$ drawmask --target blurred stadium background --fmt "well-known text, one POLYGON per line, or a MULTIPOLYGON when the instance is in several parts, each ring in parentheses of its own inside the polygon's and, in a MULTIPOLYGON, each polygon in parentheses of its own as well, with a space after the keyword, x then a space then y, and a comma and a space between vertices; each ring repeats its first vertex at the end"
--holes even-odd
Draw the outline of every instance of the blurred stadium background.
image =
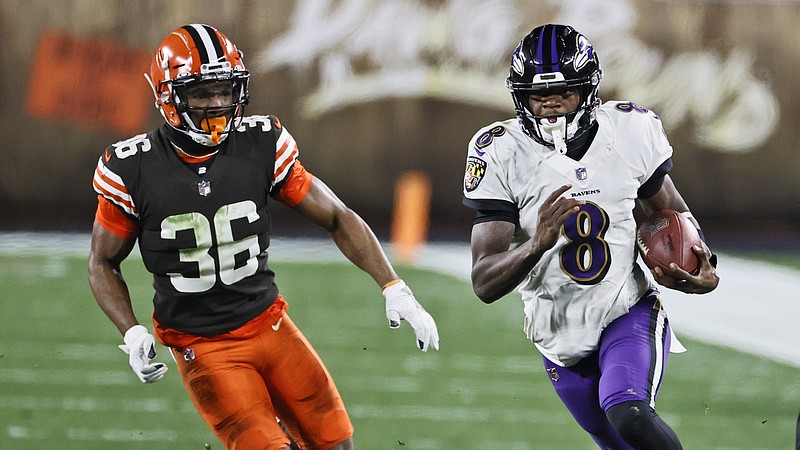
MULTIPOLYGON (((790 293, 774 289, 759 300, 759 283, 795 289, 800 265, 800 155, 796 150, 799 140, 800 2, 791 0, 535 0, 62 0, 0 0, 0 116, 5 130, 0 147, 0 317, 0 449, 52 448, 53 439, 64 441, 60 448, 203 448, 202 442, 213 442, 178 388, 145 393, 127 376, 125 362, 108 343, 117 337, 92 301, 81 264, 96 202, 90 182, 97 158, 106 146, 161 124, 144 77, 154 48, 169 30, 186 23, 205 22, 220 28, 242 49, 252 75, 249 114, 276 114, 299 142, 302 162, 372 224, 382 241, 391 241, 398 181, 411 172, 431 180, 428 241, 456 246, 461 260, 471 225, 471 213, 460 204, 466 142, 483 125, 513 116, 512 102, 504 84, 511 49, 530 28, 545 22, 570 23, 593 40, 605 73, 600 92, 602 99, 629 99, 660 114, 675 149, 673 177, 717 250, 743 258, 728 275, 738 281, 727 292, 740 292, 738 302, 677 313, 737 324, 733 336, 747 354, 712 347, 727 338, 692 327, 693 351, 671 362, 667 392, 686 391, 686 395, 663 398, 694 448, 787 448, 800 399, 797 382, 798 355, 764 350, 773 336, 798 336, 769 322, 771 316, 798 317, 790 293), (791 266, 777 282, 767 279, 771 266, 759 266, 754 278, 743 268, 756 257, 791 266), (120 416, 133 413, 141 425, 148 410, 156 413, 155 430, 133 430, 120 416), (69 238, 42 239, 53 258, 29 247, 41 236, 33 233, 70 232, 69 238), (743 328, 731 316, 714 316, 716 309, 765 320, 743 328), (86 384, 80 376, 86 364, 95 378, 86 384), (757 313, 736 309, 758 301, 757 313), (35 326, 22 319, 42 317, 35 326)), ((519 332, 517 303, 483 310, 462 276, 426 278, 419 259, 401 267, 428 292, 440 326, 461 329, 463 335, 444 337, 464 353, 414 355, 381 328, 380 308, 369 312, 375 336, 343 310, 326 319, 312 304, 292 308, 319 349, 333 353, 329 363, 353 401, 353 413, 366 448, 493 448, 486 443, 501 441, 507 449, 591 448, 540 379, 532 384, 531 351, 519 332), (403 354, 399 366, 375 352, 336 353, 363 340, 403 354), (353 366, 396 376, 384 389, 379 378, 353 376, 353 366), (451 379, 417 384, 415 376, 445 369, 436 376, 451 379), (329 338, 348 326, 357 337, 329 338), (482 340, 496 337, 485 325, 498 329, 497 348, 482 340), (437 407, 413 409, 428 398, 437 407), (539 401, 551 406, 527 410, 539 401), (402 399, 412 391, 419 401, 402 399), (445 416, 462 425, 436 419, 445 416)), ((325 237, 279 205, 275 233, 288 239, 325 237)), ((289 274, 281 289, 295 292, 298 299, 314 297, 291 278, 289 274)), ((140 318, 148 316, 149 284, 142 275, 140 318)), ((371 301, 368 281, 355 275, 365 302, 371 301)))
POLYGON ((202 0, 60 0, 0 0, 0 96, 0 116, 5 130, 0 149, 0 229, 89 229, 95 203, 90 181, 96 159, 106 146, 160 124, 142 73, 147 70, 152 51, 169 30, 188 22, 208 22, 226 32, 242 49, 252 75, 250 113, 276 114, 298 140, 303 161, 380 231, 388 228, 395 181, 404 170, 421 170, 432 179, 431 238, 466 241, 471 214, 460 203, 466 143, 479 126, 514 115, 504 83, 511 49, 535 25, 550 21, 571 22, 595 43, 605 72, 601 98, 632 100, 661 114, 675 149, 675 181, 716 243, 781 247, 800 234, 800 203, 793 199, 800 190, 799 136, 800 98, 796 75, 800 70, 800 4, 792 0, 690 0, 682 1, 596 0, 576 2, 501 0, 247 0, 227 2, 202 0))

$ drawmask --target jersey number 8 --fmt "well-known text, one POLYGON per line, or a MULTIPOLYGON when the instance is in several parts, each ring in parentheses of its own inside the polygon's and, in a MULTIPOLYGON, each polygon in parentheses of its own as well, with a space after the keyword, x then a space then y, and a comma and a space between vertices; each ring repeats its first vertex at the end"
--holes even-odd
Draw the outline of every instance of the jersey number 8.
POLYGON ((567 240, 567 244, 562 247, 559 253, 561 268, 569 277, 578 283, 587 285, 599 283, 606 276, 611 264, 611 256, 608 243, 603 239, 609 227, 609 221, 607 213, 595 203, 588 202, 581 206, 580 210, 565 221, 562 227, 562 233, 567 240))

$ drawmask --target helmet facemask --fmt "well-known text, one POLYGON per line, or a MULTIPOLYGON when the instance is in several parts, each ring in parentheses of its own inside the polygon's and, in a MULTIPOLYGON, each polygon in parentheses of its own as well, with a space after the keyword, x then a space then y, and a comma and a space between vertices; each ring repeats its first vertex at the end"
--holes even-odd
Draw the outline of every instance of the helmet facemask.
POLYGON ((535 140, 541 144, 553 148, 561 154, 567 154, 567 143, 572 141, 579 137, 591 127, 595 120, 596 114, 596 109, 600 102, 596 94, 597 86, 584 85, 577 88, 580 102, 574 111, 562 114, 536 116, 530 109, 529 96, 534 95, 546 96, 553 94, 558 95, 558 91, 563 89, 556 88, 537 90, 520 90, 514 91, 514 98, 517 114, 524 131, 535 140))
POLYGON ((247 102, 247 92, 248 76, 242 77, 207 78, 200 80, 176 80, 171 83, 172 97, 171 103, 181 118, 181 126, 176 127, 190 136, 194 141, 207 146, 214 146, 224 141, 229 133, 240 125, 244 114, 244 106, 247 102), (228 98, 226 104, 208 104, 215 98, 228 98))

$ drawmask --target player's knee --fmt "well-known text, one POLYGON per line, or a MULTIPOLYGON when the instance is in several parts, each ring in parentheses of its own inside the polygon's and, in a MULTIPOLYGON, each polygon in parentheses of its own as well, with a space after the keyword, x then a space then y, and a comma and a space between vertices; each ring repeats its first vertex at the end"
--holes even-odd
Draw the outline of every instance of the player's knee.
POLYGON ((674 433, 650 406, 646 401, 629 401, 610 407, 606 413, 608 419, 611 424, 625 441, 636 448, 646 444, 648 448, 667 449, 678 449, 682 448, 674 433))
POLYGON ((655 414, 647 403, 643 401, 629 401, 610 407, 606 413, 608 419, 611 424, 624 439, 629 442, 637 440, 637 438, 645 433, 649 427, 648 422, 655 414))

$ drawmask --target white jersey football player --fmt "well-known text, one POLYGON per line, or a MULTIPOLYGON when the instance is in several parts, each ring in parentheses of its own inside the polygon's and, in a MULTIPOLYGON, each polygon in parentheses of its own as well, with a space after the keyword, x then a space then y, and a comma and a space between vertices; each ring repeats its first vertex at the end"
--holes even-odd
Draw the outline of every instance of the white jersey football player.
MULTIPOLYGON (((597 55, 587 38, 569 26, 549 24, 535 28, 514 51, 508 83, 516 108, 517 118, 491 124, 476 133, 469 145, 464 183, 464 203, 476 211, 472 234, 472 279, 475 292, 487 304, 518 288, 524 305, 524 331, 543 355, 544 365, 556 391, 575 418, 601 448, 624 449, 630 448, 681 449, 676 433, 655 413, 655 400, 670 347, 671 331, 654 282, 636 265, 634 208, 639 204, 645 213, 666 208, 680 211, 696 222, 670 178, 672 150, 657 114, 628 101, 600 103, 597 92, 602 73, 597 55)), ((695 248, 701 267, 695 275, 678 269, 675 279, 654 268, 651 275, 660 285, 690 293, 708 293, 718 285, 714 259, 707 247, 695 248)))

